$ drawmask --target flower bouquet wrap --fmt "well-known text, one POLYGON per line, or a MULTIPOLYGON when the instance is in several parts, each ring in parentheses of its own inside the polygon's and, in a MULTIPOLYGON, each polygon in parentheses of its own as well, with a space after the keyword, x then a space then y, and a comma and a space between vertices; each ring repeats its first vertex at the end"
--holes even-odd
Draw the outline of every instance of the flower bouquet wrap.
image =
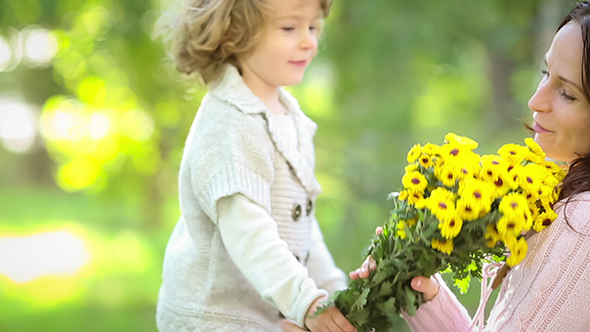
POLYGON ((445 144, 438 146, 433 144, 415 145, 408 153, 408 165, 402 179, 403 189, 398 193, 392 193, 389 197, 393 204, 389 220, 383 227, 383 232, 375 237, 365 257, 372 256, 378 266, 367 279, 354 280, 347 289, 335 293, 328 304, 336 306, 359 331, 388 331, 392 326, 392 321, 403 309, 413 316, 422 302, 422 294, 411 289, 410 280, 417 276, 430 276, 438 272, 454 272, 455 285, 465 292, 472 276, 481 279, 483 263, 504 261, 510 266, 517 264, 525 257, 528 248, 524 236, 525 232, 543 230, 557 217, 552 208, 558 197, 558 185, 565 175, 564 171, 553 163, 545 161, 545 154, 531 138, 525 140, 526 146, 511 144, 504 145, 496 155, 478 155, 473 150, 479 145, 474 140, 452 134, 445 135, 445 144))

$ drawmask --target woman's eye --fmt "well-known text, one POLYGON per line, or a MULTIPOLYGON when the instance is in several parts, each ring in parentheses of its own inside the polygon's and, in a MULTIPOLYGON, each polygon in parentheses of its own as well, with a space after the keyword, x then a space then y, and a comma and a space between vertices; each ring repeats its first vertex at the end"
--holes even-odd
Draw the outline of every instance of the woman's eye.
POLYGON ((562 91, 561 90, 560 95, 566 99, 566 101, 571 102, 573 102, 577 100, 576 98, 569 95, 564 91, 562 91))
POLYGON ((542 76, 549 77, 549 73, 548 70, 541 70, 541 73, 544 75, 542 76))

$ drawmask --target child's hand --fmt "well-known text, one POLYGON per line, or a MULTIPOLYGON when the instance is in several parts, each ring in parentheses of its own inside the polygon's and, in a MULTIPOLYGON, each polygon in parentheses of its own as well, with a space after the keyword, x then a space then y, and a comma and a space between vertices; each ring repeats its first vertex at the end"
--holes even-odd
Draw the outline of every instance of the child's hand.
POLYGON ((330 307, 323 313, 314 318, 311 318, 322 304, 321 302, 326 300, 326 297, 320 297, 313 302, 306 315, 305 321, 305 325, 311 332, 357 332, 356 328, 352 325, 336 307, 330 307))
MULTIPOLYGON (((361 279, 365 279, 369 277, 370 273, 371 270, 375 270, 377 268, 376 263, 370 255, 363 263, 360 268, 350 272, 349 275, 352 280, 355 280, 361 278, 361 279)), ((378 235, 382 233, 383 233, 383 229, 380 226, 375 229, 375 234, 378 235)))
POLYGON ((285 332, 304 332, 306 331, 302 329, 296 325, 296 324, 289 320, 284 319, 284 320, 279 321, 279 327, 285 332))

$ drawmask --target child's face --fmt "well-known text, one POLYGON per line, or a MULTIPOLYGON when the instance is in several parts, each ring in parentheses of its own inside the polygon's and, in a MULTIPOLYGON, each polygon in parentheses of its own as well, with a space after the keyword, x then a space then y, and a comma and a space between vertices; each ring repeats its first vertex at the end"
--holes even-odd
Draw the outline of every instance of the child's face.
POLYGON ((318 30, 320 22, 320 9, 318 0, 269 0, 273 10, 270 15, 268 25, 261 40, 252 52, 242 57, 238 57, 246 84, 250 85, 255 84, 259 87, 273 88, 298 84, 303 78, 304 72, 317 52, 318 38, 318 30))

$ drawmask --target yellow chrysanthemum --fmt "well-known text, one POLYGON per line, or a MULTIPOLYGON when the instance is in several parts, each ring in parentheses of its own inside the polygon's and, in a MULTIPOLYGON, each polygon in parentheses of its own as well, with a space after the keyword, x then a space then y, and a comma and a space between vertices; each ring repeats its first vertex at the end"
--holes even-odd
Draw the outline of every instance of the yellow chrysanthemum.
POLYGON ((468 160, 473 159, 478 156, 471 150, 466 146, 454 143, 455 144, 446 144, 441 147, 439 151, 440 157, 446 161, 463 160, 468 160))
POLYGON ((509 190, 513 188, 513 186, 511 183, 509 175, 506 173, 502 173, 497 176, 497 178, 490 187, 492 188, 492 192, 491 195, 493 200, 497 198, 499 198, 507 194, 509 190))
POLYGON ((525 223, 523 219, 519 217, 517 218, 510 218, 504 215, 498 222, 496 226, 499 233, 501 237, 506 237, 511 235, 515 236, 520 235, 524 228, 525 223))
POLYGON ((408 200, 407 201, 409 204, 416 205, 416 204, 421 205, 420 202, 425 199, 423 193, 410 190, 401 190, 400 195, 399 194, 398 199, 404 201, 408 200))
POLYGON ((427 200, 427 207, 429 208, 433 215, 437 217, 441 221, 455 216, 455 194, 441 187, 434 190, 431 195, 427 200))
POLYGON ((427 143, 423 148, 422 146, 422 153, 427 154, 432 156, 438 154, 440 147, 440 146, 431 143, 427 143))
POLYGON ((554 180, 558 183, 562 181, 567 173, 566 171, 556 164, 550 161, 544 161, 538 164, 543 167, 553 175, 554 180))
POLYGON ((449 133, 445 136, 445 140, 451 144, 456 144, 464 146, 471 150, 472 150, 478 147, 478 143, 475 141, 469 138, 462 136, 457 135, 453 133, 449 133))
POLYGON ((541 158, 544 159, 546 156, 544 152, 538 144, 531 138, 526 138, 525 141, 525 143, 531 151, 532 153, 541 158))
POLYGON ((414 171, 418 171, 419 169, 419 164, 417 163, 413 163, 408 165, 405 167, 405 173, 413 172, 414 171))
POLYGON ((556 213, 552 210, 550 209, 540 214, 536 217, 534 222, 533 225, 533 229, 538 232, 539 232, 543 230, 547 227, 558 217, 556 213))
POLYGON ((480 173, 481 171, 481 167, 479 163, 479 160, 474 160, 474 162, 466 162, 462 164, 457 166, 458 171, 457 172, 457 177, 459 180, 470 179, 475 178, 475 175, 480 173))
POLYGON ((510 164, 514 165, 522 163, 527 156, 529 148, 514 144, 506 144, 497 151, 500 156, 510 164))
POLYGON ((435 171, 435 175, 443 184, 444 185, 448 187, 453 187, 458 179, 458 174, 457 174, 460 170, 457 169, 453 167, 448 162, 447 167, 446 167, 439 169, 436 173, 435 171))
POLYGON ((402 183, 405 188, 413 192, 423 192, 428 185, 427 179, 420 172, 412 171, 405 174, 402 179, 402 183))
POLYGON ((440 222, 438 226, 441 231, 441 235, 445 238, 448 239, 452 239, 456 237, 460 233, 463 223, 462 219, 456 216, 447 219, 442 222, 440 222))
POLYGON ((487 246, 491 248, 495 246, 497 242, 499 242, 501 239, 500 233, 498 231, 495 224, 488 224, 486 228, 485 238, 490 240, 487 242, 487 246))
POLYGON ((403 222, 405 221, 399 221, 396 226, 397 230, 396 234, 397 234, 398 237, 402 239, 406 239, 407 238, 406 231, 406 224, 403 222))
POLYGON ((510 257, 508 258, 506 262, 508 266, 512 267, 520 263, 525 257, 528 249, 528 245, 524 237, 520 237, 517 241, 510 241, 510 243, 507 243, 511 253, 510 257))
POLYGON ((493 190, 489 184, 480 180, 473 179, 471 180, 466 180, 460 183, 459 190, 459 194, 462 200, 464 200, 465 204, 480 213, 486 213, 490 211, 492 200, 493 202, 491 195, 493 190))
POLYGON ((433 248, 438 250, 449 255, 452 253, 454 247, 453 244, 453 240, 448 239, 446 240, 447 241, 443 240, 432 239, 431 243, 433 248))
POLYGON ((543 176, 546 174, 545 169, 541 166, 534 164, 530 164, 523 167, 521 173, 518 178, 519 185, 526 193, 531 195, 534 197, 538 197, 538 193, 543 180, 543 176))
POLYGON ((428 168, 432 167, 434 163, 433 160, 433 156, 426 154, 423 153, 419 158, 419 162, 423 167, 428 168))
POLYGON ((481 173, 480 173, 482 180, 492 183, 497 181, 498 177, 507 178, 507 171, 510 165, 505 161, 502 157, 494 155, 485 155, 481 157, 481 173))
POLYGON ((465 221, 471 221, 479 218, 480 211, 477 206, 472 206, 467 200, 463 198, 459 198, 456 203, 456 215, 465 221))
POLYGON ((407 158, 408 163, 412 163, 416 161, 420 156, 422 153, 422 149, 420 145, 421 144, 417 144, 413 146, 408 153, 407 158))
POLYGON ((511 219, 521 218, 527 209, 529 205, 527 201, 526 197, 521 194, 517 193, 510 193, 502 198, 499 205, 499 210, 506 218, 511 219))

